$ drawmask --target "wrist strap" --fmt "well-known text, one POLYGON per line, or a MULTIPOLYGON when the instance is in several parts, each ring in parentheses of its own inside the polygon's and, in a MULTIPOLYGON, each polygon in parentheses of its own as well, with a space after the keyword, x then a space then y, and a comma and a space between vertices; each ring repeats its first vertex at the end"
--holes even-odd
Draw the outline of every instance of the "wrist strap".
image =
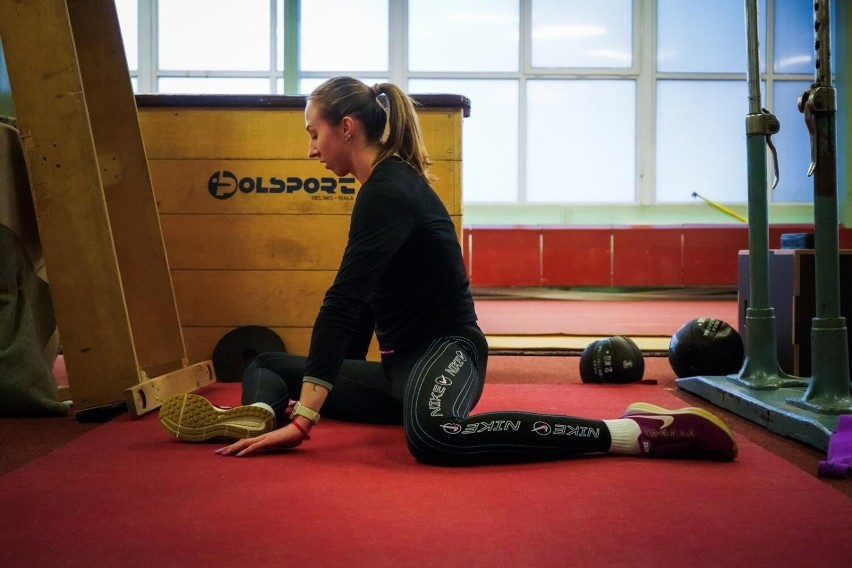
POLYGON ((304 440, 310 440, 310 437, 307 430, 297 422, 295 421, 291 422, 291 424, 295 426, 304 436, 304 440))
POLYGON ((301 403, 297 401, 290 415, 290 419, 293 420, 297 416, 302 416, 304 417, 314 424, 318 423, 320 419, 320 414, 313 410, 302 405, 301 403))

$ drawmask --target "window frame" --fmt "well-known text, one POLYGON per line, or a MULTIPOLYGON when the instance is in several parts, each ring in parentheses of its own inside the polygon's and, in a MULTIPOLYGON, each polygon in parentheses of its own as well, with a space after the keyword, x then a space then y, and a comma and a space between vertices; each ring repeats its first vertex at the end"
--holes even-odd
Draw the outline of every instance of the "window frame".
MULTIPOLYGON (((388 79, 407 90, 409 79, 515 79, 519 83, 518 115, 519 119, 517 201, 513 203, 466 203, 466 217, 474 221, 524 223, 528 220, 544 224, 565 224, 595 222, 669 223, 673 220, 694 219, 698 222, 727 221, 692 205, 658 203, 655 197, 656 129, 656 87, 659 80, 746 80, 746 73, 665 73, 656 71, 656 0, 633 0, 632 42, 633 50, 632 65, 627 68, 534 68, 531 62, 532 0, 518 0, 520 29, 519 70, 515 72, 414 72, 407 69, 408 0, 388 0, 389 52, 389 69, 385 72, 357 72, 363 78, 388 79), (527 177, 525 133, 527 128, 527 80, 550 78, 627 79, 636 81, 636 113, 635 198, 632 202, 596 205, 568 202, 557 204, 528 202, 525 184, 527 177)), ((156 92, 159 77, 263 77, 269 80, 271 94, 296 94, 299 79, 329 75, 328 71, 321 73, 302 72, 292 67, 298 64, 298 21, 300 0, 270 0, 270 68, 262 73, 246 71, 162 71, 157 68, 158 57, 157 0, 138 0, 138 69, 131 73, 139 92, 156 92), (283 11, 284 53, 279 53, 279 11, 283 11), (282 81, 280 60, 285 62, 282 81)), ((783 74, 774 72, 775 0, 766 0, 765 69, 761 76, 765 89, 761 94, 763 107, 772 110, 774 88, 776 81, 813 81, 813 74, 783 74)), ((769 202, 774 222, 800 222, 812 220, 813 202, 769 202)), ((843 72, 835 60, 834 70, 837 75, 843 72)), ((733 205, 746 205, 746 195, 733 205)), ((834 29, 838 29, 836 13, 832 13, 834 29)), ((839 177, 845 179, 844 165, 839 177)), ((356 70, 339 70, 350 74, 356 70)))

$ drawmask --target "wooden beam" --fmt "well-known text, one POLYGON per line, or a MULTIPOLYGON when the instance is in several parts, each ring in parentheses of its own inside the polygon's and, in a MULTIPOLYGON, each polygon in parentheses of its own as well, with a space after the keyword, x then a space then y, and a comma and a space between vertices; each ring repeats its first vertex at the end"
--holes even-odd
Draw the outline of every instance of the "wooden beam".
POLYGON ((146 380, 125 390, 125 398, 130 416, 134 418, 160 407, 165 400, 174 395, 190 392, 215 382, 216 378, 211 361, 203 361, 155 378, 146 380))
POLYGON ((121 400, 123 390, 139 381, 138 365, 101 180, 86 100, 65 0, 0 0, 0 31, 30 179, 58 325, 62 335, 63 349, 78 410, 110 404, 121 400))
POLYGON ((117 15, 113 0, 68 0, 68 8, 108 212, 137 358, 148 375, 176 369, 186 364, 186 359, 157 209, 154 198, 140 126, 117 15))

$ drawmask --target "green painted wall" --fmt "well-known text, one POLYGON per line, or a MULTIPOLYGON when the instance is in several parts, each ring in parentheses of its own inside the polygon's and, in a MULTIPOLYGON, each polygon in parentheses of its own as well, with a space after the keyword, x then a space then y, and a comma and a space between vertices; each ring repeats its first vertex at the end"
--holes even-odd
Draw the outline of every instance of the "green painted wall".
MULTIPOLYGON (((602 225, 658 225, 741 224, 739 220, 702 202, 696 204, 647 206, 633 205, 594 205, 568 206, 547 204, 523 205, 465 204, 464 209, 464 226, 504 225, 579 226, 602 225)), ((769 222, 775 224, 808 224, 813 222, 813 205, 781 205, 770 207, 769 222)), ((725 206, 741 216, 747 217, 747 206, 725 206)))

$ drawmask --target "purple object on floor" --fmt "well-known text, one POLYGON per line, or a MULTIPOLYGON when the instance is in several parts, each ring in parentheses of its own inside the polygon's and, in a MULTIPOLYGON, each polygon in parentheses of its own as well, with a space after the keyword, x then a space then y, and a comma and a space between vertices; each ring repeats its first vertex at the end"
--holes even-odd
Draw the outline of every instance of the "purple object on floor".
POLYGON ((818 474, 823 477, 827 477, 841 479, 847 478, 852 468, 852 415, 848 414, 839 416, 837 428, 830 436, 826 461, 820 461, 818 465, 818 474))

